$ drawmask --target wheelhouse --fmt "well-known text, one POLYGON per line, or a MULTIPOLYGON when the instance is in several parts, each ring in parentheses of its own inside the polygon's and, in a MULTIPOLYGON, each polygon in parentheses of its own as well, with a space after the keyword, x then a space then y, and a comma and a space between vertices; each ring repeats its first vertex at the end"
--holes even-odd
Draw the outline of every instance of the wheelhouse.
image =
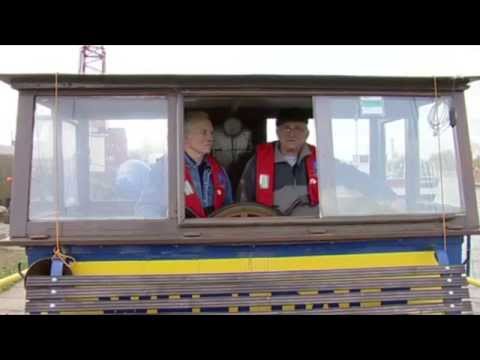
MULTIPOLYGON (((0 79, 19 91, 19 99, 10 244, 25 246, 31 263, 49 256, 58 236, 65 251, 80 261, 75 271, 95 273, 120 271, 111 262, 129 260, 142 261, 236 259, 255 259, 257 266, 273 267, 275 262, 263 259, 340 255, 345 256, 338 266, 364 264, 369 254, 382 254, 381 264, 438 262, 443 253, 450 263, 463 263, 462 246, 466 236, 479 231, 470 146, 464 99, 470 78, 432 78, 321 76, 205 75, 1 75, 0 79), (239 212, 199 219, 186 216, 184 193, 183 129, 185 112, 198 109, 209 114, 215 128, 213 154, 227 170, 236 196, 244 166, 259 144, 276 140, 275 121, 278 112, 286 108, 301 109, 309 119, 309 143, 316 145, 317 153, 320 204, 312 214, 261 214, 241 216, 242 199, 234 199, 239 212), (161 212, 147 215, 137 213, 138 201, 152 166, 160 166, 163 172, 161 212), (395 194, 395 202, 390 201, 378 189, 387 185, 395 194), (109 267, 80 267, 82 262, 109 262, 109 267), (343 171, 339 162, 360 173, 360 178, 343 171), (362 260, 355 260, 349 255, 362 255, 362 260)), ((159 267, 168 273, 166 262, 159 267)), ((326 266, 322 259, 314 266, 326 266)))

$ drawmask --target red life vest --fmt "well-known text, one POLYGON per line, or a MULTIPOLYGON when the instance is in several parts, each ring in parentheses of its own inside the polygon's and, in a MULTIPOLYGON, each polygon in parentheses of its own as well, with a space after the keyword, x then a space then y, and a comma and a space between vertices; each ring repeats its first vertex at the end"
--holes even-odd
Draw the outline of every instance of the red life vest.
MULTIPOLYGON (((185 165, 184 169, 185 181, 185 205, 193 211, 197 217, 208 217, 204 210, 201 199, 195 191, 191 174, 189 168, 185 165)), ((211 167, 214 192, 214 210, 218 209, 223 206, 225 198, 225 188, 220 179, 220 174, 223 172, 222 168, 218 163, 211 155, 207 155, 206 160, 211 167)))
MULTIPOLYGON (((269 143, 265 144, 257 145, 256 158, 256 202, 267 206, 272 207, 274 203, 274 190, 275 186, 274 182, 275 176, 275 143, 269 143)), ((305 159, 307 178, 307 187, 311 206, 315 206, 319 204, 319 199, 318 180, 315 167, 316 155, 316 146, 308 145, 310 149, 310 154, 305 159)))

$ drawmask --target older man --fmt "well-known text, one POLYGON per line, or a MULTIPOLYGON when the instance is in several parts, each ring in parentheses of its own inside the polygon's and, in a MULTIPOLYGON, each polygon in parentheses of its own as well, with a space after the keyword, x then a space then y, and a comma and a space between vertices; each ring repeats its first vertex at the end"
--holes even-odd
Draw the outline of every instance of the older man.
MULTIPOLYGON (((277 134, 279 141, 260 145, 257 148, 256 154, 250 159, 245 168, 241 178, 239 187, 240 201, 256 202, 263 205, 276 208, 286 215, 309 216, 319 215, 319 193, 317 173, 316 147, 306 143, 309 133, 307 125, 308 118, 301 109, 288 109, 280 112, 277 118, 277 134)), ((368 175, 345 163, 335 160, 335 172, 337 176, 337 183, 348 188, 352 188, 373 199, 379 198, 394 201, 398 198, 396 194, 383 182, 373 181, 368 175)))
MULTIPOLYGON (((213 145, 213 127, 207 112, 195 111, 187 113, 184 125, 184 182, 185 204, 187 215, 191 214, 197 217, 206 217, 213 211, 233 202, 231 184, 225 169, 221 167, 210 153, 213 145)), ((164 185, 168 178, 165 173, 165 160, 161 160, 152 168, 149 182, 136 207, 136 214, 151 217, 166 213, 167 195, 167 186, 164 185)))
POLYGON ((312 215, 318 213, 317 206, 319 201, 318 190, 318 182, 316 168, 316 148, 306 143, 309 132, 307 126, 308 119, 301 110, 289 109, 280 112, 277 118, 277 135, 280 141, 258 145, 256 153, 249 161, 246 166, 240 181, 240 201, 253 201, 266 206, 277 208, 285 214, 296 201, 303 201, 304 209, 297 215, 312 215))
POLYGON ((198 217, 206 217, 209 213, 233 202, 231 184, 228 176, 225 170, 210 153, 213 145, 213 134, 214 130, 207 113, 198 111, 187 114, 184 132, 185 166, 185 201, 186 207, 190 210, 198 217))

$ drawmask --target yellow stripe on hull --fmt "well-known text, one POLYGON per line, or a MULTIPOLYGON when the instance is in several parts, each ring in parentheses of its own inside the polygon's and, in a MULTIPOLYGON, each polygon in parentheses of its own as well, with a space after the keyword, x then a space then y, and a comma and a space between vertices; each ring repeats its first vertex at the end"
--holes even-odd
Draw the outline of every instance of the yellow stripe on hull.
POLYGON ((178 260, 131 260, 109 261, 80 261, 73 263, 72 270, 74 275, 136 275, 159 274, 197 274, 239 272, 257 272, 334 269, 405 266, 437 265, 435 255, 433 251, 415 252, 375 253, 365 254, 337 255, 304 256, 286 257, 251 258, 206 259, 178 260))

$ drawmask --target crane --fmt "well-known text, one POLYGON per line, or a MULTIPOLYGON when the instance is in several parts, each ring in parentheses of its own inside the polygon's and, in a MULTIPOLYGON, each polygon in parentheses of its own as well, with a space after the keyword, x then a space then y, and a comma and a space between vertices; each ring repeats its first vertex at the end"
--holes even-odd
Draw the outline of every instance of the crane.
POLYGON ((80 74, 86 74, 90 71, 91 73, 98 74, 105 74, 106 70, 106 52, 104 46, 94 45, 83 45, 80 50, 80 54, 79 71, 80 74))

